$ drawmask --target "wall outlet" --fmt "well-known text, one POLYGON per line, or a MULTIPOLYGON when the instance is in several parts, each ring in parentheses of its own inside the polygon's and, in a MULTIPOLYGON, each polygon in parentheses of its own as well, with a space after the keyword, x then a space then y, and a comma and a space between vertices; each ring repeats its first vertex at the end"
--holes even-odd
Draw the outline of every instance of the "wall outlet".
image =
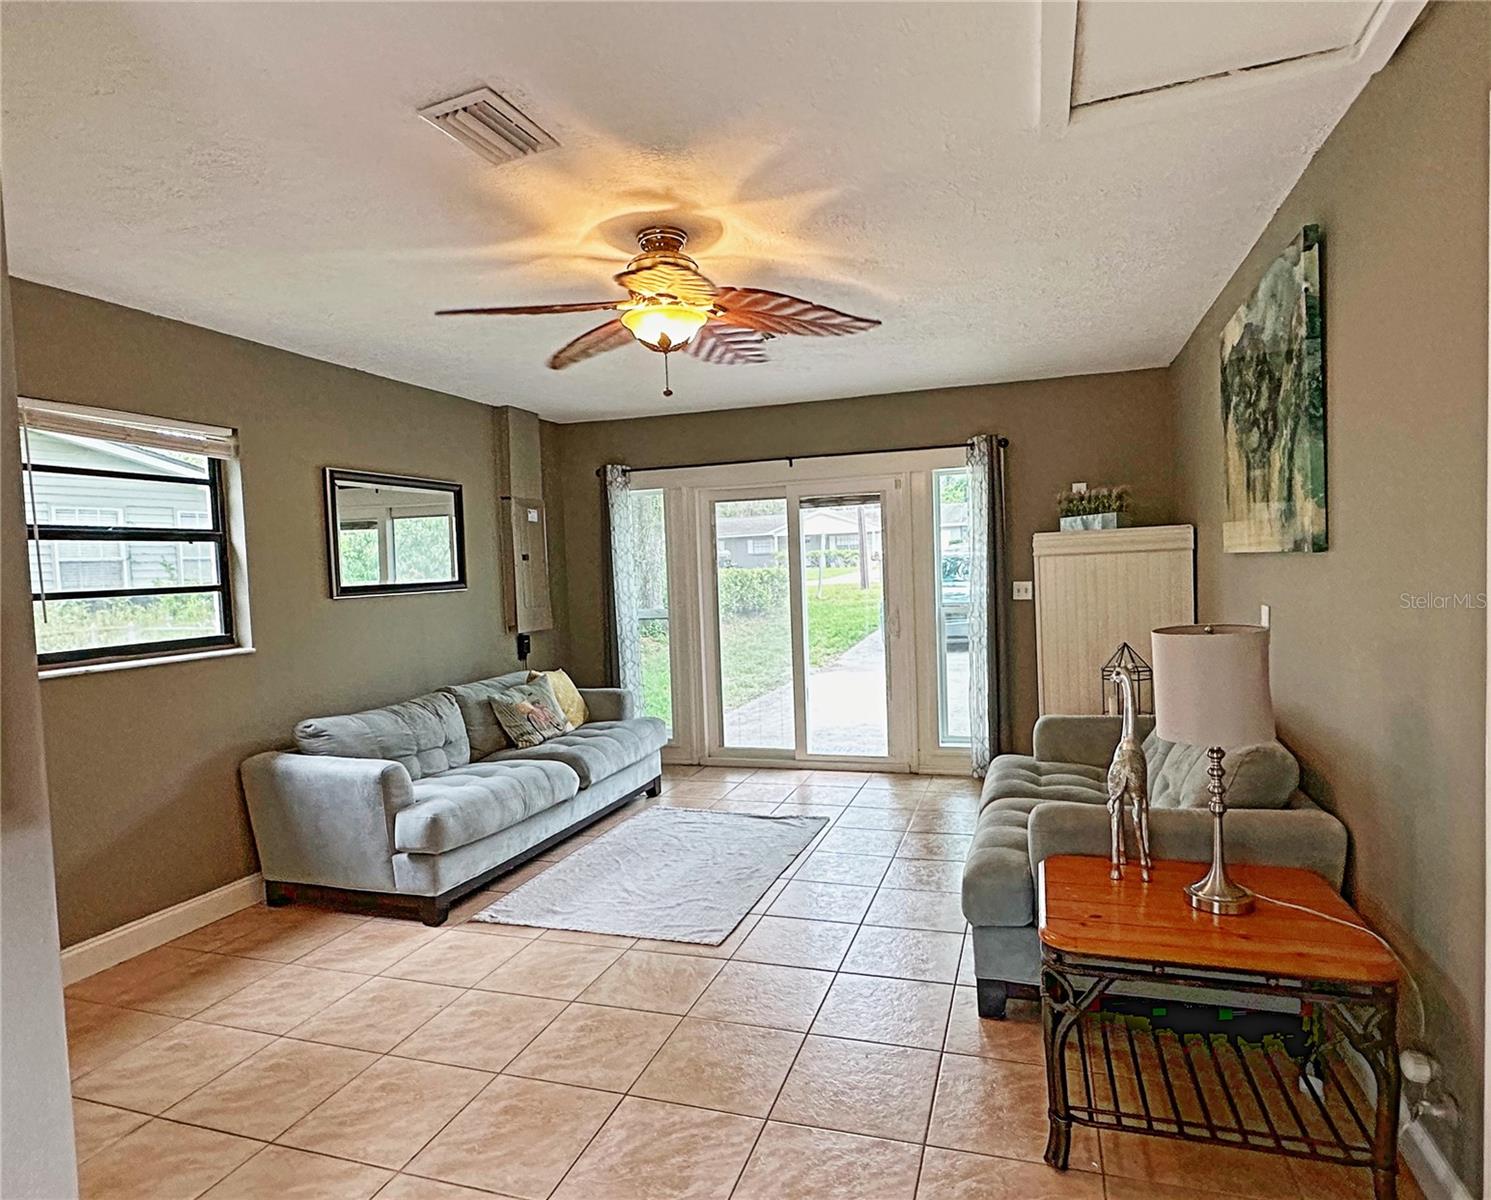
POLYGON ((1072 493, 1080 495, 1087 493, 1088 487, 1086 482, 1073 482, 1070 489, 1072 493))
POLYGON ((1260 604, 1260 611, 1259 624, 1265 628, 1269 628, 1271 624, 1271 606, 1268 604, 1260 604))
POLYGON ((1013 599, 1017 601, 1029 601, 1033 600, 1033 581, 1013 581, 1013 599))

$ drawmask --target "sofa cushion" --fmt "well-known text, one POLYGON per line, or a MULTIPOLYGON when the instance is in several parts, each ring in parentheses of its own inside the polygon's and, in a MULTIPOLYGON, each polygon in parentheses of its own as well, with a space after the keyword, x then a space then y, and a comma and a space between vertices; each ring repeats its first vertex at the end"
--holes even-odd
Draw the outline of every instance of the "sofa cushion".
POLYGON ((578 778, 571 769, 558 762, 517 762, 509 763, 474 763, 415 781, 412 789, 414 804, 397 812, 395 820, 395 849, 400 852, 438 854, 477 841, 574 797, 580 788, 578 778))
MULTIPOLYGON (((1275 809, 1287 806, 1299 783, 1299 765, 1293 754, 1277 741, 1231 750, 1224 759, 1227 807, 1275 809)), ((1202 808, 1209 803, 1206 749, 1161 740, 1151 733, 1143 745, 1148 768, 1148 791, 1152 808, 1202 808)))
POLYGON ((1048 762, 1021 755, 1000 755, 990 764, 982 791, 981 808, 994 801, 1012 797, 1106 803, 1106 769, 1081 764, 1048 762))
POLYGON ((1033 876, 1031 871, 1028 828, 1031 811, 1040 800, 1017 797, 991 801, 982 809, 965 863, 962 884, 962 906, 965 917, 975 926, 1022 926, 1033 923, 1035 905, 1033 876))
POLYGON ((466 729, 455 701, 444 692, 434 692, 400 703, 353 714, 305 719, 296 725, 293 736, 301 753, 309 754, 399 761, 406 768, 412 780, 468 764, 472 756, 466 729))
POLYGON ((489 703, 498 693, 527 681, 527 671, 518 671, 465 684, 449 686, 440 690, 454 699, 467 732, 472 760, 481 760, 511 745, 489 703))
POLYGON ((638 762, 660 749, 667 740, 666 725, 658 718, 634 718, 629 720, 592 722, 530 748, 513 748, 500 751, 485 761, 547 760, 565 763, 579 775, 581 788, 586 788, 638 762))

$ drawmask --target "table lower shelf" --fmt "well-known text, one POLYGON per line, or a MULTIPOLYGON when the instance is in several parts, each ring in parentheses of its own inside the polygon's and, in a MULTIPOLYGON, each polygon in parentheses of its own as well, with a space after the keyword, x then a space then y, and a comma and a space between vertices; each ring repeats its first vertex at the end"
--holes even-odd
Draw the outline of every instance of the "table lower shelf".
POLYGON ((1072 1122, 1097 1128, 1229 1145, 1361 1167, 1374 1166, 1375 1107, 1362 1093, 1338 1050, 1330 1046, 1296 1057, 1279 1037, 1270 1035, 1257 1044, 1225 1033, 1180 1035, 1141 1018, 1089 1011, 1073 1022, 1061 1050, 1066 1076, 1066 1114, 1072 1122))

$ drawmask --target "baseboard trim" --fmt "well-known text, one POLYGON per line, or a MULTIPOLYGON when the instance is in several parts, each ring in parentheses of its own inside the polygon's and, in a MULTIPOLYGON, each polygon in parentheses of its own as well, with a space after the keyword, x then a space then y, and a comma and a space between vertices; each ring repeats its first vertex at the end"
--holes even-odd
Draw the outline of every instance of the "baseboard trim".
MULTIPOLYGON (((1423 1123, 1412 1119, 1407 1100, 1402 1098, 1399 1107, 1398 1151, 1400 1159, 1412 1174, 1426 1200, 1474 1200, 1472 1192, 1457 1175, 1437 1142, 1423 1123)), ((1354 1050, 1345 1047, 1342 1058, 1368 1100, 1375 1103, 1376 1091, 1375 1079, 1365 1059, 1354 1050)))
POLYGON ((242 909, 263 901, 263 877, 256 873, 69 947, 60 953, 64 986, 75 982, 184 935, 242 909))
POLYGON ((1399 1150, 1402 1157, 1427 1200, 1474 1200, 1471 1191, 1457 1175, 1438 1144, 1422 1123, 1410 1122, 1406 1108, 1400 1112, 1400 1127, 1399 1150))

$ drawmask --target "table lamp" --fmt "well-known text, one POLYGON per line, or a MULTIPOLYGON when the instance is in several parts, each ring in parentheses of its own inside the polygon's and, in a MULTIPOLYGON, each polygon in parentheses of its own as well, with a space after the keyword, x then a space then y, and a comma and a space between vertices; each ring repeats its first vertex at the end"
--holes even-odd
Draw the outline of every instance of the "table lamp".
POLYGON ((1274 740, 1275 729, 1269 684, 1269 630, 1259 625, 1216 624, 1165 627, 1152 631, 1153 688, 1156 736, 1166 741, 1207 748, 1209 808, 1213 818, 1212 866, 1204 878, 1185 887, 1192 907, 1217 915, 1239 915, 1252 910, 1254 894, 1228 877, 1224 857, 1223 820, 1226 810, 1223 761, 1226 751, 1274 740))

